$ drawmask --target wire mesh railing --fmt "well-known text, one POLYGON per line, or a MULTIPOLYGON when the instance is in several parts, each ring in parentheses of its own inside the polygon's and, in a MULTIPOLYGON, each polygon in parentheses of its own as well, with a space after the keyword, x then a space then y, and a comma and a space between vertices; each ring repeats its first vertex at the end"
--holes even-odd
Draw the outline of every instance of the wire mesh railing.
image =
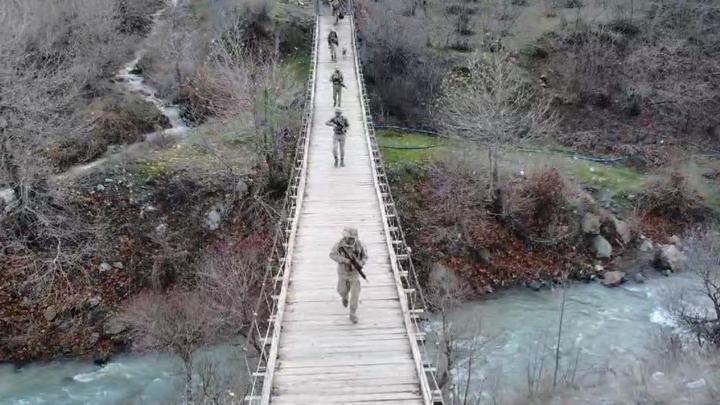
POLYGON ((268 385, 272 374, 272 368, 268 366, 274 361, 273 344, 279 334, 281 320, 276 317, 278 311, 285 303, 280 299, 287 288, 287 277, 289 270, 292 241, 297 225, 299 210, 299 200, 303 191, 306 166, 306 160, 312 123, 317 56, 317 46, 319 25, 316 15, 310 71, 305 89, 306 93, 302 124, 302 129, 298 137, 289 182, 270 254, 253 316, 253 320, 247 334, 247 339, 244 347, 245 359, 250 381, 246 391, 245 402, 251 404, 265 403, 265 385, 268 385))
MULTIPOLYGON (((428 306, 422 291, 422 287, 411 258, 411 250, 407 243, 385 169, 377 139, 374 125, 370 111, 370 105, 369 98, 364 81, 363 68, 359 55, 357 40, 358 31, 353 16, 351 20, 352 28, 352 42, 355 52, 356 64, 364 117, 369 140, 376 180, 382 202, 381 207, 383 211, 392 247, 391 258, 393 262, 393 270, 398 272, 407 300, 411 321, 414 330, 408 332, 416 335, 415 341, 419 349, 424 374, 421 378, 426 401, 433 404, 443 404, 443 397, 438 385, 434 368, 425 344, 427 337, 423 327, 428 306)), ((439 342, 438 338, 432 341, 439 342)))

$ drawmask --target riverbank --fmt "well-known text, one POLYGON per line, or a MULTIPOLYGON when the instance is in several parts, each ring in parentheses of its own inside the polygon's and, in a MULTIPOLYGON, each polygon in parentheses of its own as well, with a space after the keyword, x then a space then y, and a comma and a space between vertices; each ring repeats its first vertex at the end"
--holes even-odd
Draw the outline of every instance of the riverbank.
MULTIPOLYGON (((681 245, 686 233, 698 226, 710 224, 719 212, 720 184, 711 176, 720 166, 720 160, 691 154, 671 167, 643 171, 610 159, 600 162, 578 157, 571 152, 538 150, 504 150, 500 156, 499 194, 496 201, 489 191, 487 153, 482 147, 471 143, 420 134, 379 131, 379 139, 409 243, 414 247, 414 258, 425 279, 438 267, 448 269, 471 286, 474 294, 484 294, 495 290, 524 285, 534 288, 560 283, 565 279, 584 280, 602 279, 606 273, 618 270, 624 271, 626 280, 651 276, 656 271, 649 264, 667 252, 671 245, 681 245)), ((656 265, 657 270, 663 271, 669 268, 667 263, 656 265)))

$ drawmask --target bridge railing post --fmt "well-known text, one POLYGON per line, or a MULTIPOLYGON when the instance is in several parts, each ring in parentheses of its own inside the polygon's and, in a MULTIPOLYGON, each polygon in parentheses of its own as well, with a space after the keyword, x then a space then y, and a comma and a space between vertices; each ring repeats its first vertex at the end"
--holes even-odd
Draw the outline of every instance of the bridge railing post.
MULTIPOLYGON (((371 162, 375 172, 378 191, 381 202, 381 209, 384 213, 389 241, 391 249, 393 270, 398 273, 407 304, 408 314, 414 330, 409 332, 414 333, 416 337, 416 343, 420 353, 419 359, 421 371, 419 370, 424 399, 427 405, 443 405, 444 401, 442 393, 436 379, 435 369, 427 357, 428 351, 425 347, 425 329, 421 325, 423 317, 419 314, 426 312, 428 305, 422 292, 422 288, 411 258, 411 250, 407 245, 405 236, 399 219, 399 215, 390 188, 386 172, 382 160, 373 121, 370 112, 370 101, 365 86, 363 76, 363 67, 358 54, 357 36, 358 32, 354 17, 351 17, 352 31, 352 44, 355 49, 356 72, 361 94, 361 108, 366 120, 366 126, 372 158, 371 162)), ((347 0, 351 5, 353 0, 347 0)))
POLYGON ((275 227, 275 235, 252 320, 243 350, 250 380, 244 400, 250 404, 265 404, 269 392, 266 388, 272 376, 272 370, 269 366, 274 360, 272 348, 277 328, 276 314, 282 304, 278 298, 286 287, 290 261, 287 257, 290 253, 293 230, 297 226, 298 204, 301 197, 309 135, 314 94, 315 70, 317 61, 318 19, 316 14, 316 19, 311 60, 313 61, 306 86, 307 94, 302 121, 302 128, 297 140, 293 165, 291 167, 290 179, 280 215, 275 227), (257 352, 257 359, 251 362, 249 358, 251 352, 257 352))

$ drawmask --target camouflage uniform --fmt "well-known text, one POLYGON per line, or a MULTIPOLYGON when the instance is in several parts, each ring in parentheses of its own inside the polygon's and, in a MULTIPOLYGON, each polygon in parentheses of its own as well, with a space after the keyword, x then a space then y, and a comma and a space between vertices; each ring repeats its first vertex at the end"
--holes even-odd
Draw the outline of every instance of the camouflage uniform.
POLYGON ((341 107, 341 92, 343 87, 345 87, 344 82, 344 78, 341 71, 337 67, 331 77, 331 81, 333 84, 333 107, 341 107))
POLYGON ((334 164, 336 168, 338 165, 338 154, 340 157, 340 165, 344 167, 345 141, 346 133, 349 126, 347 119, 342 114, 340 110, 336 110, 336 116, 326 122, 326 125, 333 127, 334 132, 333 141, 333 148, 334 164))
POLYGON ((354 257, 361 266, 364 266, 368 259, 366 247, 359 240, 356 228, 345 228, 343 232, 343 236, 341 240, 335 244, 330 253, 330 258, 334 261, 338 263, 337 269, 338 277, 337 291, 341 298, 343 306, 347 307, 349 303, 350 314, 350 318, 353 323, 357 323, 358 319, 356 313, 358 307, 361 288, 360 279, 360 275, 353 267, 350 260, 339 250, 341 246, 354 257))
POLYGON ((334 30, 331 30, 328 36, 328 43, 331 54, 331 60, 336 62, 337 58, 337 47, 339 46, 339 42, 337 34, 334 30))

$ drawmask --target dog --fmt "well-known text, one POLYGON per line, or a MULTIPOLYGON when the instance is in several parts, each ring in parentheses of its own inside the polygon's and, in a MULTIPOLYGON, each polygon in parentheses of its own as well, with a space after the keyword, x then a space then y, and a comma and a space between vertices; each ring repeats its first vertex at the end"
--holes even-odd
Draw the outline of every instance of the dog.
POLYGON ((345 59, 347 52, 347 50, 344 46, 342 49, 342 53, 343 59, 345 59))

